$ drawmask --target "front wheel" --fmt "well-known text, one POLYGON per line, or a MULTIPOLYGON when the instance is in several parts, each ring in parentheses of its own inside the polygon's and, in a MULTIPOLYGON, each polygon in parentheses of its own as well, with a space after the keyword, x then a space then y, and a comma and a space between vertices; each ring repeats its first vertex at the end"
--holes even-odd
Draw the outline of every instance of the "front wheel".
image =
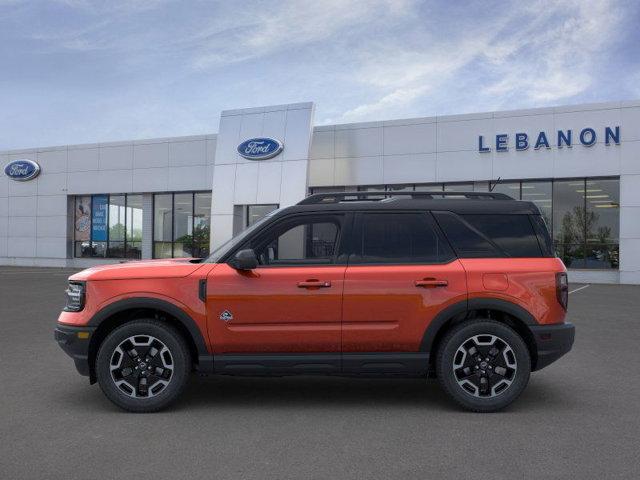
POLYGON ((149 319, 132 321, 113 330, 104 340, 99 349, 96 360, 96 373, 98 382, 105 395, 116 405, 126 410, 134 412, 153 412, 164 408, 176 399, 184 388, 191 369, 191 361, 188 347, 179 332, 172 327, 161 322, 149 319))
POLYGON ((474 320, 465 322, 453 328, 444 338, 438 351, 436 367, 438 378, 445 391, 460 405, 469 410, 480 412, 492 412, 504 408, 513 402, 522 392, 528 383, 531 366, 530 354, 524 341, 513 329, 506 325, 492 320, 474 320))

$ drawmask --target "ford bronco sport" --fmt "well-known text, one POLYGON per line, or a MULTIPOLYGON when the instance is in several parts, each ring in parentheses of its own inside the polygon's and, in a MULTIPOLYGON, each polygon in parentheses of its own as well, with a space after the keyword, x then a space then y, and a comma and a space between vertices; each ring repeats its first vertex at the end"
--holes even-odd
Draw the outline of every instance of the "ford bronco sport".
POLYGON ((533 203, 515 200, 499 193, 387 192, 313 194, 296 205, 272 213, 216 250, 207 259, 176 259, 134 262, 90 268, 69 277, 66 305, 55 330, 55 339, 74 360, 77 370, 99 386, 113 403, 129 411, 146 412, 162 409, 179 396, 191 372, 230 375, 285 375, 302 374, 422 377, 436 375, 447 394, 464 408, 482 412, 495 411, 512 403, 526 387, 531 372, 547 366, 572 348, 575 326, 564 322, 568 298, 567 274, 562 261, 555 257, 543 217, 533 203))

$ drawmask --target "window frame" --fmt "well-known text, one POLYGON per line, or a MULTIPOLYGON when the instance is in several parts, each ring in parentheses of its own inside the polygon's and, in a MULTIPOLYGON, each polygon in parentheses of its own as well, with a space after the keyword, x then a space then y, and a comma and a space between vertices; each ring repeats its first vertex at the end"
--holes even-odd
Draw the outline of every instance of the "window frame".
MULTIPOLYGON (((130 196, 141 196, 144 194, 138 193, 102 193, 98 194, 73 195, 74 209, 74 214, 73 249, 73 258, 129 259, 134 260, 142 259, 142 249, 140 249, 140 258, 128 256, 129 242, 127 229, 128 227, 128 208, 130 196), (76 256, 76 245, 84 241, 75 239, 75 214, 77 197, 90 197, 89 207, 91 214, 90 218, 89 237, 89 248, 93 253, 94 243, 105 243, 105 255, 76 256), (123 244, 122 250, 123 256, 114 256, 110 255, 110 215, 111 197, 124 197, 124 225, 123 223, 124 230, 123 239, 117 241, 123 244), (106 203, 106 240, 102 241, 94 241, 93 234, 93 204, 95 196, 105 196, 107 200, 106 203)), ((144 217, 144 206, 143 208, 143 219, 144 217)), ((139 241, 142 245, 143 240, 139 241)))
MULTIPOLYGON (((151 213, 152 223, 151 230, 152 234, 151 245, 151 259, 175 258, 175 208, 175 194, 191 194, 191 225, 192 239, 191 248, 193 253, 194 244, 193 241, 193 233, 195 229, 196 194, 207 194, 212 195, 212 191, 202 190, 196 190, 192 191, 152 192, 152 204, 151 213), (170 242, 162 240, 156 240, 155 232, 156 222, 156 195, 171 195, 171 229, 170 242), (171 243, 171 257, 160 257, 156 256, 156 243, 171 243)), ((209 212, 209 234, 211 239, 211 209, 209 212)), ((207 255, 200 257, 192 257, 205 259, 212 253, 208 251, 207 255)))
POLYGON ((430 210, 421 210, 399 209, 397 210, 368 210, 364 212, 354 212, 353 224, 349 241, 348 252, 348 265, 367 266, 391 266, 414 265, 445 265, 457 260, 457 254, 433 217, 430 210), (363 232, 363 217, 370 214, 384 214, 388 215, 407 214, 422 215, 426 225, 430 228, 437 237, 440 242, 447 246, 451 254, 449 258, 435 262, 413 261, 374 261, 376 262, 358 260, 357 252, 357 242, 362 238, 363 232))
POLYGON ((281 205, 273 203, 275 204, 248 204, 244 205, 244 209, 243 213, 244 217, 244 229, 249 227, 254 224, 250 222, 250 213, 251 207, 269 207, 273 206, 274 207, 267 215, 272 212, 279 209, 281 205))

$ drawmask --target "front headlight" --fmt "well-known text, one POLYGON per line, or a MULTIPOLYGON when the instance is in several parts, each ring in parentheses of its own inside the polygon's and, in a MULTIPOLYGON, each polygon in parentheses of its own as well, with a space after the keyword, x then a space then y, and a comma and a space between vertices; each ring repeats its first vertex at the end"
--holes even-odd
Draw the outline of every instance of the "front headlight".
POLYGON ((85 300, 85 282, 80 282, 70 281, 67 290, 65 291, 67 299, 66 305, 64 309, 66 311, 77 312, 82 310, 84 306, 85 300))

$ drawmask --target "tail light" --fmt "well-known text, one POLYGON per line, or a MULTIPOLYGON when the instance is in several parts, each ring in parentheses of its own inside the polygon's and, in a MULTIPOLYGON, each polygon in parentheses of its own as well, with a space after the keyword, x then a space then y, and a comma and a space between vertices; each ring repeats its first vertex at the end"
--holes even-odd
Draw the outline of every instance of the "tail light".
POLYGON ((558 301, 565 311, 567 310, 568 304, 568 281, 567 274, 564 272, 556 274, 556 292, 558 301))

